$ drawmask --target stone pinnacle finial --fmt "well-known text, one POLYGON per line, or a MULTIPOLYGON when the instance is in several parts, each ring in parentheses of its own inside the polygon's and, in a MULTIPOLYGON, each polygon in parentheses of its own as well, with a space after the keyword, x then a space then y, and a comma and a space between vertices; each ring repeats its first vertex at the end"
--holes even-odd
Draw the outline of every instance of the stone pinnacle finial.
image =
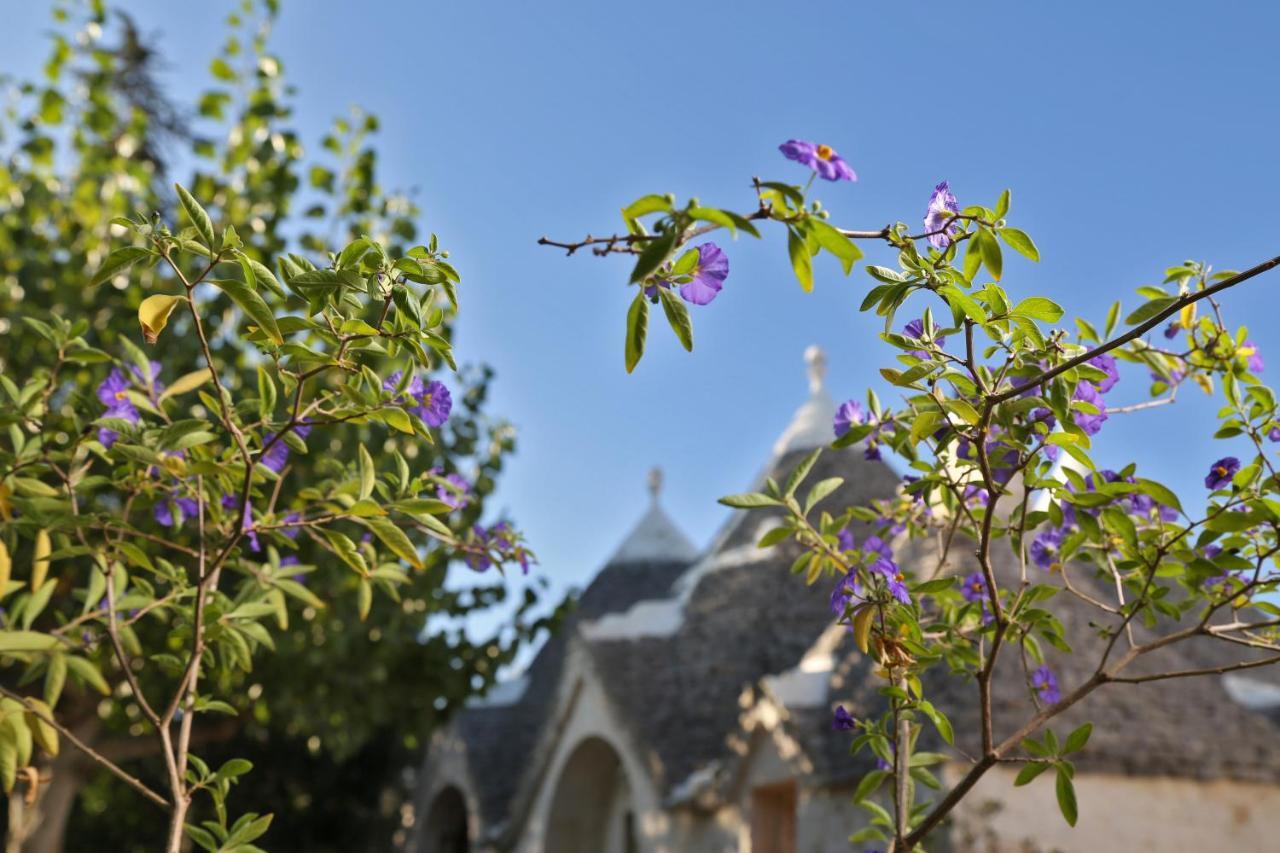
POLYGON ((805 349, 804 357, 806 362, 811 394, 817 395, 822 392, 827 368, 827 361, 824 351, 816 345, 812 345, 805 349))
POLYGON ((656 466, 650 469, 647 480, 647 487, 652 499, 653 503, 657 504, 663 483, 663 473, 660 467, 656 466))

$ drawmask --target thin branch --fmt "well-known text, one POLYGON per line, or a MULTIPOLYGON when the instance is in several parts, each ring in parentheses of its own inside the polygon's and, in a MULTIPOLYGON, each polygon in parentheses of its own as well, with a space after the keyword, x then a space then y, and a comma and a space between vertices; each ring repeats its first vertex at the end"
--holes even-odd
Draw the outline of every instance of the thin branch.
POLYGON ((95 750, 54 718, 30 702, 29 698, 16 693, 0 685, 0 693, 22 704, 27 711, 54 728, 64 737, 90 758, 102 766, 150 800, 163 808, 170 808, 170 803, 164 797, 153 790, 144 783, 95 750))

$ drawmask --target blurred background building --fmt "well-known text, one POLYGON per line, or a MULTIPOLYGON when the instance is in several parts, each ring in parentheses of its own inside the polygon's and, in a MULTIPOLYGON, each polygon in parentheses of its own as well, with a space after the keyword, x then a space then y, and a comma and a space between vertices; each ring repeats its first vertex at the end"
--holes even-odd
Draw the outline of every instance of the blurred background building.
MULTIPOLYGON (((851 732, 832 730, 832 708, 841 703, 856 716, 879 714, 881 681, 833 617, 825 587, 808 587, 788 570, 798 549, 755 547, 779 516, 769 512, 733 512, 709 548, 699 553, 661 505, 661 473, 649 480, 650 505, 582 595, 576 615, 519 677, 502 684, 435 735, 419 775, 417 800, 404 837, 412 853, 513 850, 564 853, 639 853, 643 851, 752 851, 758 853, 845 851, 866 813, 851 803, 853 788, 875 759, 850 753, 851 732)), ((1098 726, 1077 767, 1080 825, 1071 830, 1058 815, 1050 773, 1023 788, 1012 785, 1019 764, 991 770, 931 846, 932 851, 1273 850, 1280 832, 1280 681, 1268 668, 1241 674, 1105 687, 1054 723, 1063 734, 1090 719, 1098 726)), ((785 478, 807 451, 829 442, 835 405, 823 385, 824 359, 813 347, 806 354, 811 394, 778 440, 760 477, 785 478)), ((833 507, 896 497, 900 478, 886 465, 854 449, 824 453, 811 478, 844 477, 833 507)), ((963 756, 979 752, 975 686, 937 672, 926 690, 956 726, 955 762, 940 774, 948 784, 960 777, 963 756)), ((1065 635, 1079 654, 1052 660, 1066 687, 1085 678, 1097 637, 1085 611, 1061 597, 1065 635)), ((1005 655, 1006 668, 997 672, 994 702, 997 732, 1014 729, 1032 710, 1019 662, 1005 655)), ((1191 646, 1152 664, 1164 670, 1213 667, 1220 651, 1191 646)), ((903 544, 899 562, 918 568, 939 557, 933 547, 903 544)), ((959 576, 973 570, 970 554, 953 554, 944 570, 959 576)), ((1015 580, 1013 555, 1004 553, 998 569, 1015 580)), ((928 730, 920 748, 943 749, 928 730)))

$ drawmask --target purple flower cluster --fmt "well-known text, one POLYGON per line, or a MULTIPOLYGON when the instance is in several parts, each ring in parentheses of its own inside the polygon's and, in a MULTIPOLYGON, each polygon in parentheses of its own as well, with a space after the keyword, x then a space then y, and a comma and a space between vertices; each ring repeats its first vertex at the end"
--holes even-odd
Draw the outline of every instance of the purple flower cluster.
POLYGON ((494 565, 491 554, 496 551, 502 561, 513 560, 521 565, 522 573, 527 575, 530 564, 530 556, 528 550, 519 542, 519 537, 513 527, 507 521, 500 521, 487 528, 478 525, 474 526, 469 542, 463 546, 464 560, 469 568, 477 572, 485 572, 494 565))
POLYGON ((844 161, 836 151, 829 146, 812 142, 792 139, 780 145, 779 149, 787 159, 798 162, 812 169, 823 178, 830 181, 857 181, 857 176, 853 169, 844 161))
MULTIPOLYGON (((416 415, 430 427, 439 427, 448 419, 452 407, 452 399, 448 388, 437 380, 425 381, 420 377, 412 376, 402 392, 392 401, 416 415)), ((383 389, 389 393, 396 393, 403 378, 403 371, 395 371, 383 382, 383 389)))
POLYGON ((471 484, 464 478, 457 474, 449 474, 443 479, 446 481, 437 485, 437 498, 448 505, 454 510, 461 509, 470 503, 471 484))

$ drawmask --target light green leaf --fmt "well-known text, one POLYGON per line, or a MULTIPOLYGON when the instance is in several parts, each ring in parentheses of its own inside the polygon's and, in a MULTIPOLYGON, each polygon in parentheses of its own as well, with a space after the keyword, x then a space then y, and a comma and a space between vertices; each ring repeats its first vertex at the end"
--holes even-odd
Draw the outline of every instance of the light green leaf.
POLYGON ((693 351, 693 333, 690 315, 682 300, 666 288, 659 288, 659 293, 662 306, 668 322, 686 351, 693 351))
POLYGON ((643 355, 647 336, 648 310, 648 303, 641 287, 628 311, 625 345, 625 366, 628 373, 632 372, 643 355))
POLYGON ((208 248, 212 250, 216 248, 214 228, 207 212, 186 189, 178 184, 174 184, 176 189, 181 205, 192 223, 208 248))
POLYGON ((211 279, 210 282, 219 288, 238 304, 248 317, 252 320, 279 346, 284 342, 273 313, 257 292, 242 281, 231 279, 211 279))

